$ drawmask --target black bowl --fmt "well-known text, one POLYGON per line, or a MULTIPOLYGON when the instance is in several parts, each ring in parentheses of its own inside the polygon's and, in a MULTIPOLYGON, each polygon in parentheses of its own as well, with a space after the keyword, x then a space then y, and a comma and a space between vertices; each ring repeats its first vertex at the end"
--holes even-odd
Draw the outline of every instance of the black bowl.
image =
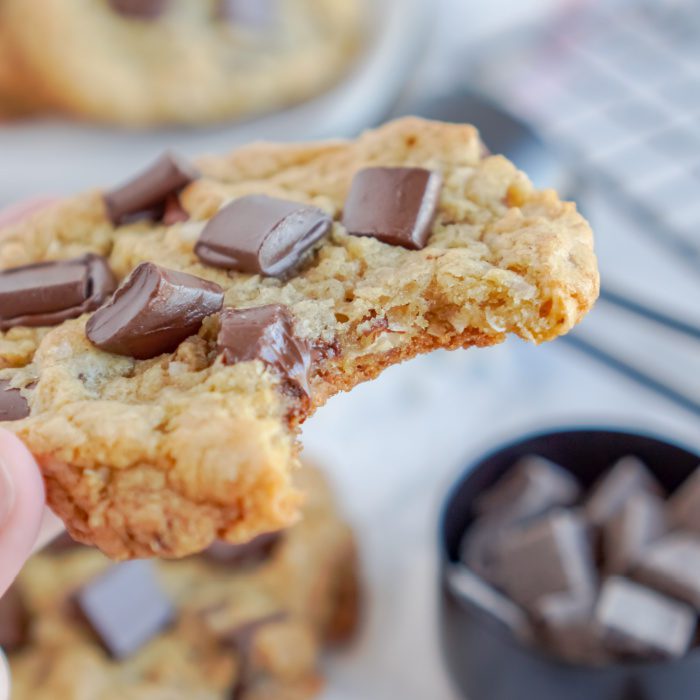
POLYGON ((477 608, 459 599, 451 592, 446 576, 449 565, 457 561, 461 538, 473 518, 473 504, 476 497, 504 474, 520 457, 535 454, 548 458, 575 474, 584 486, 591 485, 616 459, 632 454, 644 461, 666 489, 671 492, 699 466, 700 455, 654 437, 608 430, 576 429, 529 436, 487 455, 471 465, 449 494, 441 517, 439 534, 440 558, 440 628, 443 651, 452 680, 469 700, 700 700, 700 653, 695 650, 680 660, 656 663, 620 663, 600 668, 577 666, 553 658, 521 643, 501 625, 477 608))

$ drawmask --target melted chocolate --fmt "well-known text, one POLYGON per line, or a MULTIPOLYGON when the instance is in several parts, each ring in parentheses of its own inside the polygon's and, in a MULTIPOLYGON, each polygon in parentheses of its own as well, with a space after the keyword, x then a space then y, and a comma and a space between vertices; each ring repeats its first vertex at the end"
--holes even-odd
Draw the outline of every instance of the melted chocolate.
POLYGON ((329 232, 332 222, 331 217, 318 208, 294 202, 261 195, 249 195, 233 201, 218 212, 206 225, 195 247, 195 252, 203 262, 213 266, 238 271, 278 277, 284 275, 298 265, 306 251, 329 232))
POLYGON ((88 254, 72 260, 45 262, 4 270, 0 274, 0 330, 4 331, 15 326, 53 326, 99 307, 116 287, 116 281, 105 259, 99 255, 88 254))
POLYGON ((86 327, 87 337, 98 347, 109 352, 141 359, 148 359, 164 353, 174 351, 181 342, 198 332, 204 318, 219 311, 223 304, 223 291, 219 285, 191 275, 162 268, 152 263, 142 263, 122 282, 110 301, 97 311, 89 320, 86 327))
POLYGON ((293 319, 287 307, 281 305, 273 304, 260 307, 245 309, 225 308, 221 315, 221 325, 218 337, 218 346, 225 364, 230 364, 258 359, 271 366, 281 373, 284 378, 297 386, 308 395, 310 392, 308 383, 311 359, 311 351, 308 343, 294 334, 293 319))
POLYGON ((187 162, 171 153, 165 153, 146 170, 123 185, 105 195, 104 199, 109 218, 114 225, 122 225, 141 218, 158 220, 164 215, 166 203, 169 196, 178 194, 184 187, 199 177, 199 173, 187 162))
POLYGON ((15 421, 26 417, 30 414, 30 410, 28 402, 21 394, 19 389, 10 387, 10 382, 7 380, 0 380, 0 421, 15 421))

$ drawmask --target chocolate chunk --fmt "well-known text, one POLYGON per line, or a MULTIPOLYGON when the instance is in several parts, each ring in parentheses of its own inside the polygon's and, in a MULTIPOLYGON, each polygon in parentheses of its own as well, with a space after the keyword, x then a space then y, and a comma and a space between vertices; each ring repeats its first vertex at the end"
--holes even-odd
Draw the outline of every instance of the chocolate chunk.
POLYGON ((482 517, 474 521, 464 535, 460 547, 460 559, 463 564, 484 580, 499 587, 500 561, 500 545, 504 532, 504 522, 493 518, 482 517))
POLYGON ((538 516, 557 506, 572 505, 580 496, 580 487, 575 477, 561 467, 541 457, 529 456, 519 460, 511 469, 477 500, 476 509, 480 514, 512 521, 538 516))
POLYGON ((213 266, 243 272, 279 277, 298 265, 304 253, 331 229, 332 218, 321 209, 296 202, 259 195, 250 195, 235 200, 221 209, 206 225, 195 247, 195 252, 203 262, 213 266))
POLYGON ((0 330, 4 331, 15 326, 52 326, 98 308, 115 289, 116 281, 105 259, 99 255, 89 254, 71 260, 44 262, 0 271, 0 330))
POLYGON ((473 606, 506 627, 520 639, 529 640, 532 636, 532 627, 526 614, 521 608, 464 566, 454 565, 447 571, 447 583, 452 593, 462 602, 473 606))
POLYGON ((52 540, 42 551, 51 554, 59 555, 71 551, 78 549, 84 548, 85 545, 73 539, 67 531, 64 531, 52 540))
POLYGON ((630 568, 643 554, 651 543, 660 538, 666 530, 666 519, 663 500, 653 493, 640 491, 631 495, 614 516, 604 523, 602 529, 602 537, 604 569, 607 574, 623 574, 628 572, 630 568))
POLYGON ((17 651, 28 641, 29 631, 29 614, 18 587, 13 584, 0 598, 0 646, 5 652, 10 653, 17 651))
POLYGON ((672 600, 658 593, 623 578, 612 577, 604 584, 596 610, 596 621, 603 633, 607 648, 619 654, 644 659, 678 658, 686 653, 692 640, 696 625, 696 614, 690 607, 672 600))
POLYGON ((10 382, 7 380, 0 380, 0 421, 12 421, 19 420, 26 417, 30 414, 30 410, 28 402, 21 394, 20 389, 10 387, 10 382))
POLYGON ((283 611, 278 611, 219 632, 219 641, 224 645, 233 648, 239 657, 238 673, 230 695, 231 700, 243 700, 252 684, 255 671, 253 660, 253 651, 256 635, 260 629, 268 625, 284 622, 289 614, 283 611))
POLYGON ((170 226, 177 223, 182 223, 188 221, 190 217, 186 210, 183 208, 177 195, 169 195, 166 199, 162 221, 163 225, 170 226))
POLYGON ((295 335, 292 316, 286 306, 274 304, 247 309, 225 308, 221 315, 221 325, 218 337, 218 345, 225 364, 231 364, 258 359, 278 370, 284 378, 309 395, 308 377, 310 366, 310 348, 307 342, 295 335))
POLYGON ((600 666, 610 660, 604 648, 600 632, 594 618, 594 599, 584 599, 558 594, 553 594, 540 600, 536 607, 536 616, 545 646, 553 653, 571 663, 593 666, 600 666))
POLYGON ((700 609, 700 536, 683 533, 673 533, 659 540, 648 548, 633 570, 633 578, 666 594, 684 601, 700 609))
POLYGON ((132 17, 142 19, 153 19, 157 18, 165 12, 171 0, 108 0, 113 11, 128 17, 132 17))
POLYGON ((350 235, 374 237, 385 243, 416 250, 424 248, 428 240, 439 202, 442 180, 438 173, 420 168, 400 168, 374 167, 359 171, 354 177, 344 210, 343 224, 350 235))
POLYGON ((216 284, 191 275, 162 268, 152 263, 142 263, 123 281, 109 302, 102 307, 89 319, 86 327, 87 337, 98 347, 109 352, 141 359, 148 359, 164 353, 174 351, 181 342, 198 332, 204 318, 219 311, 223 304, 223 290, 216 284))
POLYGON ((229 22, 255 28, 269 28, 279 15, 278 0, 219 0, 216 9, 217 18, 229 22))
POLYGON ((116 659, 122 659, 132 654, 166 628, 174 617, 174 611, 158 582, 152 562, 138 560, 113 565, 101 575, 91 581, 76 594, 76 601, 79 609, 107 651, 116 659))
POLYGON ((649 491, 660 495, 663 491, 655 478, 643 463, 635 457, 629 456, 619 460, 593 487, 585 505, 586 514, 591 523, 597 526, 601 525, 615 514, 623 505, 633 492, 640 491, 649 491))
POLYGON ((171 153, 166 153, 157 160, 146 170, 120 187, 105 194, 104 199, 109 217, 114 225, 121 225, 140 218, 159 219, 163 216, 165 204, 169 195, 177 194, 188 184, 199 177, 199 173, 187 162, 171 153))
POLYGON ((244 544, 234 545, 221 541, 216 541, 200 554, 213 563, 239 568, 253 567, 266 561, 270 558, 274 550, 281 540, 282 535, 279 531, 263 534, 244 544))
POLYGON ((593 596, 595 585, 595 574, 592 554, 585 521, 569 511, 558 511, 508 531, 502 538, 499 549, 499 579, 504 590, 514 601, 527 608, 534 606, 541 599, 553 593, 564 593, 574 597, 585 599, 593 596))
POLYGON ((222 644, 235 648, 240 652, 249 652, 251 644, 255 635, 262 627, 283 622, 288 618, 288 613, 281 611, 276 611, 220 631, 216 635, 222 644))
POLYGON ((674 525, 680 528, 690 530, 700 534, 700 468, 697 468, 681 485, 673 494, 668 503, 668 508, 669 516, 674 525))

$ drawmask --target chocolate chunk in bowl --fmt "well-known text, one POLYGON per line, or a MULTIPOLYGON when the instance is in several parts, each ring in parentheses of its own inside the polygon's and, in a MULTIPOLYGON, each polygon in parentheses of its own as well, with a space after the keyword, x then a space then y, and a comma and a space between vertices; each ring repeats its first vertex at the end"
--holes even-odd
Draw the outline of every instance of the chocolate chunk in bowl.
POLYGON ((216 284, 189 274, 166 269, 151 263, 142 263, 123 281, 109 302, 99 309, 88 321, 86 327, 86 335, 94 345, 106 351, 139 359, 147 359, 176 349, 178 345, 188 337, 198 332, 204 318, 219 311, 223 304, 223 290, 216 284))
POLYGON ((98 308, 115 289, 116 281, 105 258, 98 255, 89 254, 70 260, 43 262, 4 270, 0 272, 0 332, 18 326, 55 326, 62 322, 98 308))
MULTIPOLYGON (((593 602, 569 596, 545 596, 526 612, 528 622, 535 628, 533 637, 523 640, 477 600, 463 594, 454 584, 454 568, 460 569, 462 540, 479 513, 477 502, 522 458, 534 454, 558 464, 579 480, 583 494, 568 512, 582 516, 586 495, 621 458, 635 455, 653 478, 650 492, 657 497, 659 488, 671 495, 700 466, 700 457, 689 450, 652 437, 622 432, 582 429, 534 435, 500 449, 474 463, 448 496, 440 525, 441 571, 440 624, 443 651, 453 680, 470 700, 696 700, 700 679, 700 652, 697 648, 697 609, 640 577, 634 564, 625 565, 623 574, 611 579, 603 574, 593 602), (611 580, 619 582, 606 597, 602 597, 611 580)), ((598 549, 601 527, 590 524, 590 536, 601 572, 605 569, 604 553, 598 549)), ((625 510, 620 502, 606 511, 606 523, 613 522, 625 510)), ((656 543, 654 539, 634 561, 645 562, 656 543)), ((633 499, 640 493, 630 490, 628 497, 633 499)), ((501 596, 503 589, 493 586, 501 596)))

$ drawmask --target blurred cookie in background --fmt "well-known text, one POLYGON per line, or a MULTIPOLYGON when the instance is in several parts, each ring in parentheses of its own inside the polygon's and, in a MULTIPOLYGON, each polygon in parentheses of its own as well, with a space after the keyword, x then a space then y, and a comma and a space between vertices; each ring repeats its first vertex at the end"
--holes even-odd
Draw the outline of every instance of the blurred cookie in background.
POLYGON ((364 16, 362 0, 0 0, 0 117, 34 113, 62 113, 89 120, 134 126, 217 122, 266 112, 309 98, 338 80, 349 68, 361 45, 364 16))
POLYGON ((75 543, 66 535, 30 561, 0 608, 0 628, 12 671, 14 700, 80 700, 179 698, 254 700, 300 700, 313 697, 324 687, 318 664, 321 649, 351 640, 360 608, 355 546, 350 528, 340 520, 329 488, 318 471, 305 466, 298 481, 308 497, 303 520, 289 531, 263 536, 246 545, 217 544, 200 554, 180 561, 135 561, 112 563, 96 550, 75 543))

